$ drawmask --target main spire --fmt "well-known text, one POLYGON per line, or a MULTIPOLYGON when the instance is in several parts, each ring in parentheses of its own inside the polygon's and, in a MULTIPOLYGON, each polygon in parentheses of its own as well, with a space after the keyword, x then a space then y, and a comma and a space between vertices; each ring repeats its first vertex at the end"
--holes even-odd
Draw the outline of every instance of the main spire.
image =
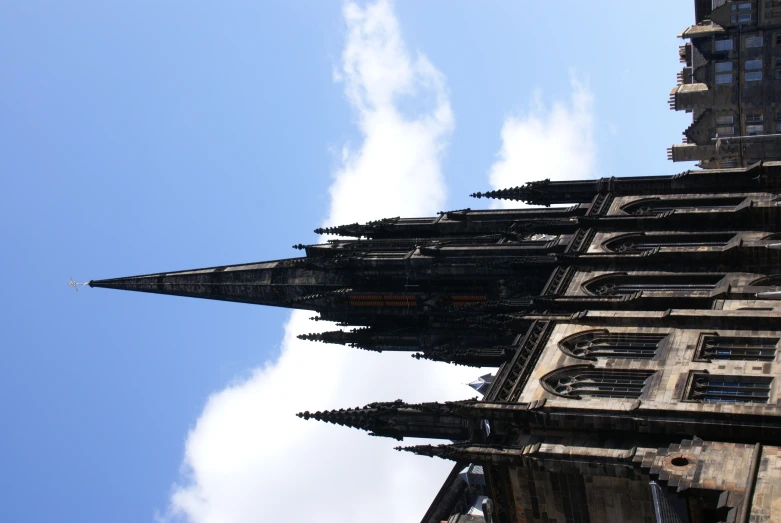
POLYGON ((293 308, 315 310, 317 303, 299 299, 305 296, 341 288, 344 282, 338 273, 307 268, 303 258, 226 266, 90 281, 89 286, 94 287, 154 293, 293 308))

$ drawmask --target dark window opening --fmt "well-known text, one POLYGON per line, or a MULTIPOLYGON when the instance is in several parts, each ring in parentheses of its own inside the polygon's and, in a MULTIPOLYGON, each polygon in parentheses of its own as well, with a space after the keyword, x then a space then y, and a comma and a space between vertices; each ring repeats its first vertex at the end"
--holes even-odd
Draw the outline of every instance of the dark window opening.
POLYGON ((695 358, 709 360, 735 360, 758 361, 775 361, 776 347, 780 338, 764 337, 742 337, 711 335, 702 335, 695 358))
POLYGON ((585 397, 639 398, 643 392, 648 379, 653 375, 655 371, 638 370, 598 369, 584 366, 576 366, 560 369, 547 375, 541 381, 545 389, 552 393, 560 396, 579 399, 585 397))
POLYGON ((623 206, 622 210, 627 214, 640 215, 651 215, 678 209, 692 209, 708 211, 711 210, 719 210, 733 208, 744 201, 745 197, 711 197, 709 198, 688 198, 676 199, 666 198, 644 199, 635 201, 623 206))
POLYGON ((686 395, 686 400, 708 403, 768 403, 772 378, 768 377, 727 375, 713 375, 706 373, 692 373, 689 389, 686 395))
POLYGON ((717 285, 723 278, 724 274, 671 274, 669 275, 617 275, 599 278, 593 280, 585 285, 586 290, 592 294, 600 296, 628 294, 638 291, 707 291, 715 289, 717 285))
POLYGON ((638 234, 617 238, 606 243, 605 247, 609 250, 615 252, 640 252, 658 247, 716 247, 726 245, 735 235, 730 233, 687 233, 685 234, 638 234))
POLYGON ((758 286, 777 287, 781 286, 781 274, 766 276, 755 281, 751 282, 750 286, 758 286))

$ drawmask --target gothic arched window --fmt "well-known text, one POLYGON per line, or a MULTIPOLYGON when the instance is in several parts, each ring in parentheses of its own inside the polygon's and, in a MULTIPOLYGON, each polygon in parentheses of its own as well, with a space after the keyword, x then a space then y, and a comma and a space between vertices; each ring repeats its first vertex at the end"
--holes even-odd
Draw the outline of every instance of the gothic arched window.
POLYGON ((611 333, 606 330, 593 330, 576 334, 562 340, 559 345, 560 349, 567 354, 577 358, 593 360, 597 358, 620 358, 625 359, 630 358, 649 359, 655 356, 661 342, 667 335, 663 334, 629 333, 611 333))
POLYGON ((658 247, 702 247, 725 246, 735 235, 731 233, 689 233, 667 234, 640 234, 621 235, 605 243, 605 249, 615 252, 640 252, 658 247))
POLYGON ((544 389, 559 396, 578 399, 585 397, 605 397, 638 399, 643 392, 648 379, 653 375, 655 371, 643 370, 599 369, 584 365, 561 368, 541 378, 541 383, 544 389))
POLYGON ((751 282, 750 286, 758 286, 777 287, 781 286, 781 274, 766 276, 751 282))
POLYGON ((723 279, 724 274, 677 274, 655 275, 615 274, 596 278, 584 284, 585 289, 591 294, 602 296, 629 294, 639 291, 706 291, 715 289, 716 285, 723 279))
POLYGON ((732 197, 722 196, 720 197, 684 198, 647 198, 631 202, 623 206, 622 209, 625 213, 635 215, 652 215, 677 209, 720 210, 732 208, 742 203, 746 197, 732 197))
POLYGON ((759 361, 775 361, 776 347, 780 338, 764 337, 752 337, 722 336, 715 334, 702 334, 694 359, 711 360, 736 360, 759 361))
POLYGON ((693 372, 690 376, 685 400, 707 403, 768 403, 772 377, 736 375, 714 375, 703 372, 693 372))

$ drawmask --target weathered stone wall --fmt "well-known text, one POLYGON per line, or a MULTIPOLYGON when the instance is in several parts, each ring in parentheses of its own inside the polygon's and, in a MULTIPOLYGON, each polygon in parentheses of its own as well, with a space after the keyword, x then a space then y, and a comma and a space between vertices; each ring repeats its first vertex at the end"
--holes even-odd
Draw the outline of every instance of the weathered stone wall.
POLYGON ((767 523, 781 521, 781 448, 773 446, 764 446, 761 450, 761 458, 759 464, 752 502, 751 516, 750 523, 767 523))

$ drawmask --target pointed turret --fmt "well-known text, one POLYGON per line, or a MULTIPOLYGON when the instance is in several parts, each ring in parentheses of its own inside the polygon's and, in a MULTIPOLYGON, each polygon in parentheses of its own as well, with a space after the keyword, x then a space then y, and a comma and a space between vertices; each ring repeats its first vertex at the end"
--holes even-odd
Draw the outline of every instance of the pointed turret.
POLYGON ((302 334, 297 336, 298 339, 309 341, 315 341, 333 344, 340 344, 344 345, 352 342, 351 332, 340 330, 338 331, 329 331, 318 333, 302 334))
POLYGON ((490 198, 523 201, 532 205, 543 205, 548 206, 552 203, 550 200, 550 194, 548 194, 548 187, 551 181, 547 179, 542 181, 529 182, 522 186, 513 188, 496 190, 484 192, 475 192, 469 196, 476 198, 490 198))
POLYGON ((353 347, 377 352, 390 351, 409 351, 420 350, 420 331, 416 329, 402 328, 396 327, 391 329, 371 328, 354 329, 349 331, 341 330, 299 335, 298 338, 303 340, 346 345, 353 347))
POLYGON ((444 439, 459 441, 469 440, 471 423, 469 419, 455 413, 458 409, 447 404, 407 404, 400 400, 393 402, 372 403, 362 408, 333 410, 313 413, 307 411, 296 415, 306 420, 311 418, 322 421, 369 431, 372 435, 390 437, 401 440, 405 437, 444 439))
POLYGON ((303 258, 227 266, 90 281, 90 287, 107 288, 247 303, 315 310, 315 304, 300 300, 302 297, 330 291, 344 287, 344 276, 334 271, 328 272, 307 268, 303 258))
POLYGON ((422 456, 435 457, 461 462, 500 465, 517 465, 523 458, 522 456, 535 452, 535 445, 530 448, 518 448, 493 446, 470 443, 453 443, 455 444, 421 445, 394 448, 399 451, 411 452, 422 456))
POLYGON ((400 217, 388 218, 368 222, 365 224, 360 224, 356 223, 347 225, 335 226, 323 228, 319 228, 314 231, 317 234, 336 235, 350 237, 358 237, 371 236, 372 234, 398 222, 400 217))
POLYGON ((318 228, 314 230, 315 234, 322 235, 335 235, 349 237, 359 237, 363 236, 363 226, 362 226, 356 222, 352 224, 338 226, 334 226, 322 228, 318 228))
POLYGON ((423 456, 434 457, 440 457, 444 459, 451 459, 458 460, 458 457, 452 458, 450 457, 456 455, 457 451, 454 450, 452 445, 443 444, 437 445, 424 444, 426 445, 405 446, 407 447, 399 446, 393 448, 396 450, 402 452, 408 452, 423 456))
POLYGON ((369 329, 357 329, 350 331, 339 330, 337 331, 329 331, 318 333, 302 334, 297 336, 300 340, 323 342, 321 343, 348 345, 352 347, 381 352, 381 350, 374 348, 363 343, 365 336, 361 336, 361 332, 369 329))
POLYGON ((615 177, 590 180, 562 181, 545 180, 529 182, 519 187, 474 193, 470 196, 477 198, 491 198, 521 201, 534 205, 545 205, 568 203, 588 203, 598 194, 631 195, 635 196, 698 193, 698 194, 773 190, 781 186, 781 162, 763 162, 742 170, 728 169, 715 169, 699 171, 687 171, 673 176, 633 177, 615 177))
POLYGON ((456 348, 445 346, 432 350, 421 353, 411 354, 414 359, 427 359, 432 361, 436 361, 475 367, 498 367, 510 359, 514 353, 514 348, 509 346, 480 347, 472 348, 456 348))

